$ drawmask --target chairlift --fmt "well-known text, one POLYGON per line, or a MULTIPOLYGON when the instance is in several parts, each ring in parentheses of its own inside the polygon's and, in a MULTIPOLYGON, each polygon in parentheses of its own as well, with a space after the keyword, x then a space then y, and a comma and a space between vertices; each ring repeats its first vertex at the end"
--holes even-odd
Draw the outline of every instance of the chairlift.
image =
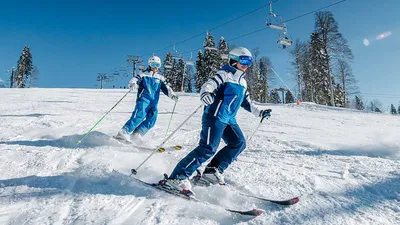
POLYGON ((269 14, 267 15, 267 19, 266 23, 267 27, 274 29, 276 29, 282 31, 278 33, 278 37, 277 44, 278 44, 280 48, 285 49, 293 44, 293 43, 292 39, 287 36, 286 37, 287 31, 287 27, 285 22, 284 24, 282 17, 272 12, 272 6, 273 2, 269 2, 270 10, 269 14))
POLYGON ((193 65, 195 64, 193 63, 195 62, 191 61, 192 57, 192 53, 191 51, 189 59, 186 63, 186 65, 194 66, 193 65))
POLYGON ((285 49, 293 44, 293 41, 287 37, 282 37, 278 39, 277 44, 279 44, 282 49, 285 49))
POLYGON ((218 49, 214 47, 205 47, 205 50, 213 50, 217 51, 218 49))
POLYGON ((274 29, 281 30, 285 33, 287 32, 287 28, 285 23, 283 22, 282 17, 272 12, 272 2, 269 2, 270 7, 270 11, 268 15, 267 16, 266 23, 267 27, 274 29))

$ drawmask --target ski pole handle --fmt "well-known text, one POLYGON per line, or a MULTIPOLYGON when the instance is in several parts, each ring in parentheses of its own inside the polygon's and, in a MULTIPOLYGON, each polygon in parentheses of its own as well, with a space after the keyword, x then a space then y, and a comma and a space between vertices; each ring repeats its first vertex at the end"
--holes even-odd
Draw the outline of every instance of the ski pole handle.
POLYGON ((97 121, 95 125, 88 131, 86 133, 77 143, 78 146, 82 141, 83 139, 87 137, 90 132, 103 120, 105 116, 119 104, 127 95, 127 94, 131 92, 131 90, 129 90, 116 104, 101 117, 99 121, 97 121))
MULTIPOLYGON (((272 111, 273 110, 269 109, 264 110, 269 113, 272 112, 272 111)), ((262 117, 260 121, 261 124, 266 117, 262 117)))

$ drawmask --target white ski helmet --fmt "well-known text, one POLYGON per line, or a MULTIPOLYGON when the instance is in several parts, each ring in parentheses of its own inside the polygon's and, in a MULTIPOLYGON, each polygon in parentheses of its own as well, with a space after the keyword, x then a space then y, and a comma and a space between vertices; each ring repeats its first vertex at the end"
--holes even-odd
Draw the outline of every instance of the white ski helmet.
POLYGON ((160 58, 156 56, 153 56, 149 58, 148 62, 148 66, 150 66, 152 68, 160 68, 161 66, 161 60, 160 58))
POLYGON ((240 62, 240 64, 250 66, 252 62, 252 55, 250 51, 246 48, 242 47, 238 47, 233 49, 229 52, 229 62, 231 66, 233 66, 238 62, 240 62))

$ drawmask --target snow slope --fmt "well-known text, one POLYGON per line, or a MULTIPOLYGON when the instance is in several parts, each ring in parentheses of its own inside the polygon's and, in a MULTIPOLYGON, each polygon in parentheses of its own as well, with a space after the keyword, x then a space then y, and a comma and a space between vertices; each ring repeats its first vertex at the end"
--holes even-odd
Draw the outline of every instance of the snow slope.
MULTIPOLYGON (((158 120, 155 126, 140 143, 130 146, 120 144, 109 137, 114 136, 130 116, 134 106, 136 94, 129 94, 96 128, 80 145, 75 144, 128 90, 60 89, 0 89, 0 224, 375 224, 400 224, 400 116, 360 112, 305 103, 298 105, 265 105, 273 110, 271 119, 263 123, 248 144, 247 148, 225 173, 226 181, 235 188, 221 187, 198 187, 194 189, 198 197, 213 204, 193 203, 147 188, 128 177, 131 169, 137 167, 163 139, 173 106, 173 101, 164 96, 161 97, 158 120), (284 199, 300 195, 300 203, 290 207, 282 207, 239 196, 237 190, 273 199, 284 199), (256 207, 264 210, 265 214, 256 218, 235 215, 224 211, 223 207, 247 210, 256 207)), ((198 112, 166 145, 181 144, 185 149, 157 153, 138 170, 138 177, 148 181, 158 181, 164 173, 170 173, 178 161, 198 143, 202 112, 198 112)), ((182 94, 171 124, 170 133, 200 105, 197 94, 182 94)), ((250 135, 257 126, 259 119, 242 109, 238 115, 238 121, 245 135, 250 135)))

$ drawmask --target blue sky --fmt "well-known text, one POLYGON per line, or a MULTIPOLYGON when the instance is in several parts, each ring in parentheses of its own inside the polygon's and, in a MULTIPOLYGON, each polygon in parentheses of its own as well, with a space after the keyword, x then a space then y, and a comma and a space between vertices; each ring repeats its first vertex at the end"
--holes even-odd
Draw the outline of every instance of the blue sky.
MULTIPOLYGON (((0 79, 7 80, 6 71, 16 64, 24 45, 30 46, 35 66, 39 68, 41 75, 38 87, 77 87, 92 88, 97 84, 96 79, 98 72, 111 73, 120 69, 119 64, 130 71, 126 66, 127 55, 142 55, 146 61, 154 53, 164 59, 166 51, 173 51, 172 47, 164 48, 217 26, 268 3, 260 0, 242 1, 233 0, 173 1, 74 1, 3 1, 0 10, 0 79)), ((400 75, 400 46, 399 42, 400 24, 400 1, 396 0, 377 1, 373 0, 348 0, 325 10, 331 11, 339 24, 339 30, 349 42, 355 57, 352 67, 364 99, 380 99, 384 104, 385 111, 391 102, 397 106, 400 100, 400 75), (391 31, 391 35, 384 39, 376 40, 377 35, 391 31), (369 39, 369 47, 363 44, 364 39, 369 39)), ((265 7, 243 18, 211 31, 217 41, 222 36, 231 44, 252 49, 259 46, 261 54, 270 57, 275 68, 291 89, 295 85, 289 62, 288 51, 279 49, 276 45, 277 32, 269 29, 241 38, 229 41, 239 36, 265 27, 265 18, 269 8, 265 7)), ((337 0, 279 0, 274 6, 274 11, 286 20, 339 1, 337 0)), ((294 39, 307 40, 314 27, 314 14, 288 22, 288 34, 294 39)), ((175 46, 177 51, 184 52, 192 51, 195 58, 197 49, 202 47, 205 34, 175 46)), ((113 84, 118 86, 126 84, 129 78, 123 78, 113 84)), ((283 86, 278 80, 275 86, 283 86)), ((190 53, 182 55, 188 59, 190 53)), ((104 86, 111 87, 112 83, 104 86)))

